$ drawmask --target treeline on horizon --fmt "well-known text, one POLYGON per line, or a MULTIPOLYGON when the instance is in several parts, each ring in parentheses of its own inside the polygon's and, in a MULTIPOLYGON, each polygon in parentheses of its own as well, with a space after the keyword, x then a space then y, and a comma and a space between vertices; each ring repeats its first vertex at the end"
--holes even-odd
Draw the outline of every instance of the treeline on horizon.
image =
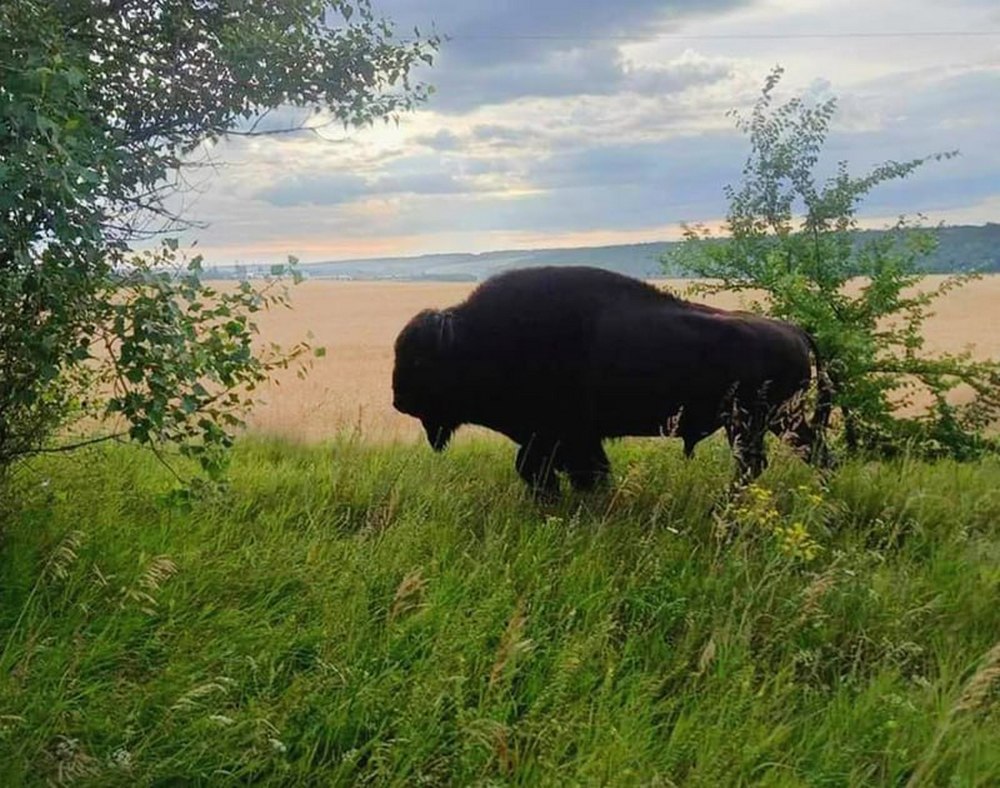
MULTIPOLYGON (((691 275, 678 266, 659 262, 683 243, 683 241, 553 249, 507 250, 479 253, 454 253, 320 262, 301 265, 301 272, 306 278, 329 279, 443 281, 479 281, 508 268, 548 265, 590 265, 644 278, 660 276, 683 277, 691 275)), ((1000 223, 989 222, 981 226, 946 226, 937 229, 938 247, 918 262, 920 272, 931 274, 945 274, 961 272, 1000 273, 1000 223)), ((242 279, 268 275, 271 265, 250 263, 205 267, 206 279, 242 279)), ((859 244, 889 231, 883 230, 863 230, 856 233, 859 244)))

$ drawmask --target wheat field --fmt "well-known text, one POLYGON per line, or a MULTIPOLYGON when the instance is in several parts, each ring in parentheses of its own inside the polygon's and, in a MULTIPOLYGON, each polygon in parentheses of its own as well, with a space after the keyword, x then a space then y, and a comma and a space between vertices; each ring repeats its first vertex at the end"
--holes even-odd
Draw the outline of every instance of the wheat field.
MULTIPOLYGON (((326 347, 326 357, 317 358, 309 375, 302 381, 293 370, 281 374, 262 393, 262 401, 249 419, 249 428, 255 432, 303 441, 320 441, 344 430, 355 431, 367 440, 379 442, 414 439, 419 433, 418 422, 394 411, 391 404, 391 375, 394 339, 407 320, 422 308, 458 304, 476 285, 471 283, 312 281, 304 282, 292 291, 292 308, 267 312, 259 319, 262 339, 290 346, 312 332, 314 344, 326 347)), ((1000 332, 996 312, 1000 304, 1000 276, 985 277, 943 297, 926 328, 929 351, 960 351, 973 344, 977 357, 1000 358, 1000 332)), ((722 294, 705 300, 727 309, 740 306, 738 295, 722 294)), ((683 280, 665 280, 661 283, 679 292, 691 283, 683 280)), ((929 277, 931 285, 942 277, 929 277)))

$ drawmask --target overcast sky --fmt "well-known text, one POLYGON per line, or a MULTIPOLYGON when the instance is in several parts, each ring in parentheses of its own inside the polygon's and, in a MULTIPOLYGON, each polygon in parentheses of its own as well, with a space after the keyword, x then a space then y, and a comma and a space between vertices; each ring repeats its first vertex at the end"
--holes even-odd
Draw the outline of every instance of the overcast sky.
POLYGON ((653 241, 676 238, 680 222, 714 222, 724 213, 723 185, 737 180, 747 148, 725 112, 750 108, 770 68, 779 63, 787 70, 778 95, 838 96, 839 108, 828 144, 829 160, 847 159, 855 173, 887 159, 903 159, 959 148, 960 158, 929 165, 908 180, 876 192, 867 204, 868 221, 877 225, 905 212, 952 223, 1000 222, 1000 2, 990 0, 615 0, 372 0, 377 10, 397 22, 403 35, 415 25, 449 35, 432 67, 418 74, 437 89, 427 105, 392 125, 357 131, 327 130, 327 141, 310 135, 225 142, 212 152, 225 165, 188 198, 187 215, 209 225, 192 233, 210 263, 282 261, 290 253, 306 262, 361 257, 653 241))

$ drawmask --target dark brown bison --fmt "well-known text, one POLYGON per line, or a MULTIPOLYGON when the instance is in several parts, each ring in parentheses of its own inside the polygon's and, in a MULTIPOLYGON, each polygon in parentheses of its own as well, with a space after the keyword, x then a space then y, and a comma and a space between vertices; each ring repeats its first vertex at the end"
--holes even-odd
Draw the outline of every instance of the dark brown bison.
POLYGON ((442 450, 460 424, 473 423, 501 432, 520 445, 515 465, 522 478, 538 491, 552 493, 558 489, 557 472, 565 472, 576 489, 588 489, 608 478, 610 464, 602 446, 603 439, 622 436, 678 435, 689 457, 698 441, 725 426, 743 478, 753 478, 765 467, 764 436, 768 430, 784 435, 794 446, 816 454, 829 408, 829 392, 812 338, 795 325, 747 313, 726 311, 688 302, 643 282, 608 271, 586 267, 543 267, 505 272, 482 283, 463 303, 445 310, 423 310, 406 325, 395 342, 394 408, 420 419, 433 449, 442 450), (811 420, 805 418, 801 400, 811 381, 810 353, 815 357, 819 384, 818 406, 811 420))

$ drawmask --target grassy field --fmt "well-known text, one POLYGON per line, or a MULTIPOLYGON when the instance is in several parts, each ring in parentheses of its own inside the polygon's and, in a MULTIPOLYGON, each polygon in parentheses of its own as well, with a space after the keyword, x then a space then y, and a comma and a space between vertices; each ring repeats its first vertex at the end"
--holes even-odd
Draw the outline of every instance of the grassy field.
POLYGON ((322 785, 998 785, 1000 779, 1000 464, 849 463, 824 482, 793 458, 781 458, 743 498, 724 502, 730 467, 724 445, 715 439, 687 463, 675 442, 624 442, 610 447, 617 474, 613 489, 542 508, 526 497, 511 467, 511 447, 496 441, 467 440, 440 457, 415 443, 378 446, 345 439, 312 447, 254 440, 238 447, 228 489, 188 502, 169 498, 173 478, 148 455, 123 447, 51 459, 21 469, 5 505, 0 556, 0 784, 167 785, 247 783, 322 785))
MULTIPOLYGON (((512 469, 512 445, 467 428, 442 458, 419 441, 417 422, 391 411, 389 380, 394 335, 415 311, 464 299, 470 285, 310 282, 295 290, 294 310, 269 313, 261 321, 264 339, 291 344, 311 330, 328 351, 305 381, 288 375, 269 388, 235 457, 228 487, 188 499, 174 495, 175 478, 149 455, 123 446, 49 458, 21 467, 0 502, 0 784, 171 785, 246 783, 305 785, 997 785, 1000 776, 1000 459, 975 464, 849 463, 825 480, 791 457, 780 457, 757 486, 729 499, 730 460, 723 442, 714 439, 686 463, 676 442, 625 441, 609 447, 617 475, 610 490, 542 506, 528 498, 512 469)), ((928 329, 931 349, 958 350, 973 342, 982 356, 1000 356, 1000 334, 987 330, 1000 297, 1000 276, 948 295, 928 329)))

